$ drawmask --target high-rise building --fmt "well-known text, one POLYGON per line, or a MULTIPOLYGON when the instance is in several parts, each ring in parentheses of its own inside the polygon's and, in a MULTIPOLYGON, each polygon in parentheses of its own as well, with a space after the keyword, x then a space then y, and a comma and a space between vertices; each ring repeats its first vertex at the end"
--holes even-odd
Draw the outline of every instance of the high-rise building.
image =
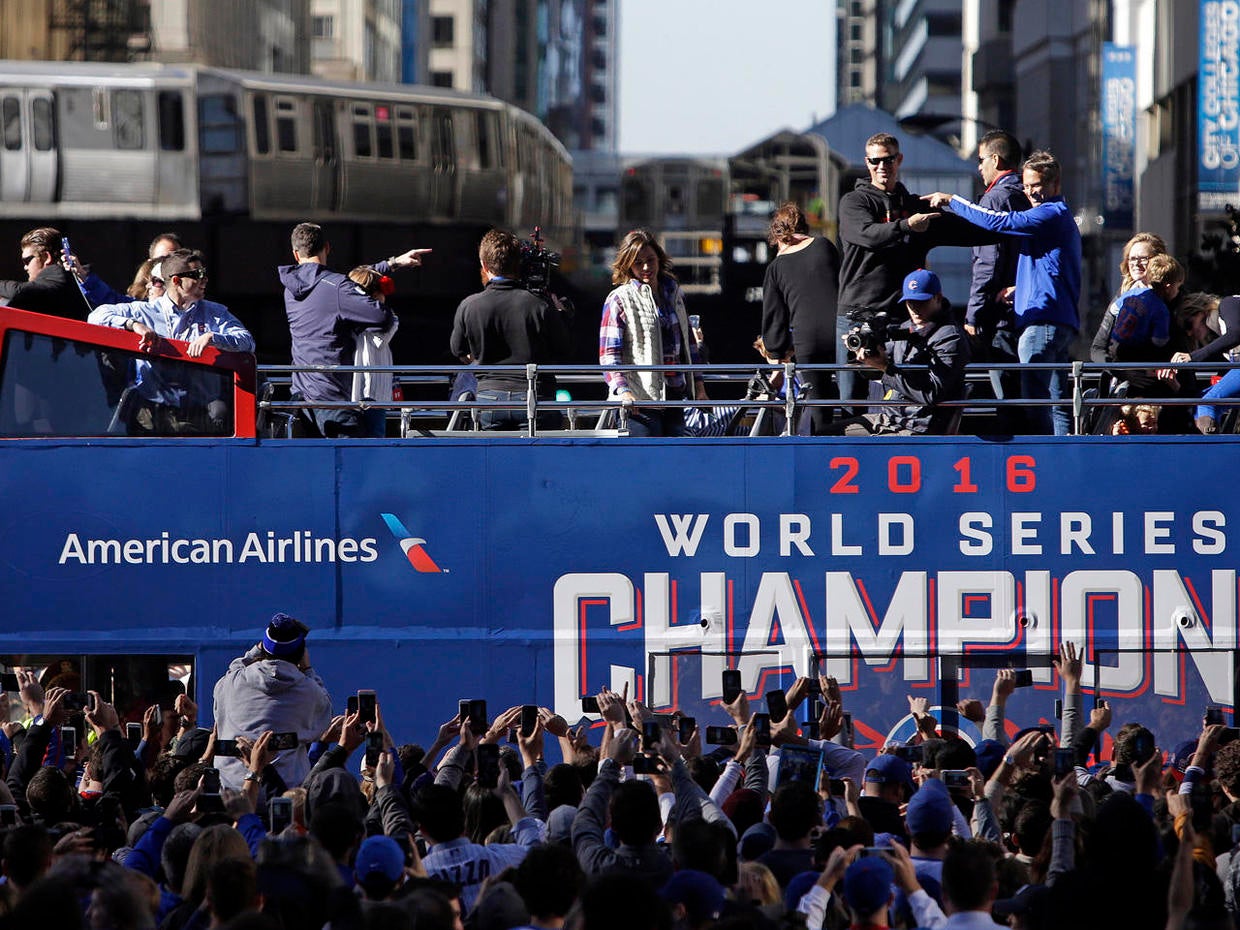
POLYGON ((402 77, 402 44, 403 12, 400 0, 311 0, 312 28, 312 70, 314 74, 334 80, 399 82, 402 77))
POLYGON ((424 83, 474 93, 485 93, 487 82, 486 64, 488 49, 488 0, 430 0, 430 23, 427 78, 424 83))
POLYGON ((880 107, 884 73, 883 60, 884 44, 881 40, 886 29, 888 0, 837 0, 837 64, 836 93, 837 105, 842 108, 854 104, 864 104, 874 107, 880 107))

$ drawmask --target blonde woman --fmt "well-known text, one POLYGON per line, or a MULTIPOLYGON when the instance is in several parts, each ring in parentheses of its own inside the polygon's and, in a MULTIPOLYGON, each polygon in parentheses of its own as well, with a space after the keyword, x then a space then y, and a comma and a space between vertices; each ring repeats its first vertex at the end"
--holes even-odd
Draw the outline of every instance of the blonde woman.
POLYGON ((1110 353, 1113 329, 1124 295, 1133 288, 1149 285, 1149 262, 1155 255, 1166 255, 1167 249, 1164 240, 1156 234, 1148 232, 1139 232, 1125 244, 1119 268, 1121 272, 1121 288, 1104 314, 1091 345, 1090 354, 1092 362, 1100 364, 1116 360, 1110 353))

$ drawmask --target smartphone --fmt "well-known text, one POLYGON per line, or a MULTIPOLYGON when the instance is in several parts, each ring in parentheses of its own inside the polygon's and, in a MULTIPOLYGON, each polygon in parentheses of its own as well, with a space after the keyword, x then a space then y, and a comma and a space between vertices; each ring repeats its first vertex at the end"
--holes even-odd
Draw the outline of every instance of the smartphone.
POLYGON ((201 793, 205 795, 218 795, 220 792, 220 774, 218 769, 212 767, 204 770, 200 780, 201 793))
POLYGON ((371 690, 359 690, 357 693, 358 702, 357 707, 360 722, 365 723, 375 722, 376 718, 376 712, 377 700, 375 691, 371 690))
POLYGON ((464 725, 469 721, 470 703, 469 699, 460 699, 458 702, 458 717, 462 725, 464 725))
POLYGON ((482 736, 486 734, 488 728, 487 705, 485 699, 474 699, 469 701, 469 718, 471 729, 475 735, 482 736))
POLYGON ((1205 726, 1220 725, 1224 724, 1223 707, 1215 705, 1209 705, 1205 708, 1204 717, 1204 722, 1205 726))
POLYGON ((6 692, 16 693, 20 691, 20 687, 15 673, 0 673, 0 689, 6 692))
POLYGON ((945 786, 949 788, 966 788, 970 787, 971 781, 968 772, 963 770, 946 770, 942 772, 942 779, 945 786))
POLYGON ((69 238, 65 236, 61 238, 62 250, 62 258, 72 254, 72 251, 69 238))
POLYGON ((865 847, 858 853, 858 857, 869 857, 873 856, 882 857, 887 848, 883 847, 869 846, 871 847, 865 847))
POLYGON ((477 767, 476 780, 481 788, 492 789, 498 786, 500 759, 500 753, 498 744, 483 743, 477 747, 477 767))
POLYGON ((1033 685, 1033 673, 1031 669, 1015 670, 1013 677, 1013 686, 1017 688, 1030 687, 1033 685))
POLYGON ((286 732, 282 733, 274 733, 269 746, 276 751, 283 751, 296 749, 299 744, 299 740, 298 735, 294 732, 286 732))
POLYGON ((374 731, 367 734, 365 757, 365 761, 366 765, 373 768, 377 763, 384 748, 384 740, 382 732, 374 731))
POLYGON ((659 761, 657 757, 649 756, 643 754, 639 754, 634 757, 631 768, 635 774, 645 774, 649 775, 658 774, 660 771, 659 761))
POLYGON ((216 757, 226 758, 239 757, 240 753, 236 739, 217 739, 215 743, 214 753, 216 757))
POLYGON ((539 708, 535 705, 523 705, 522 708, 520 722, 520 734, 524 737, 528 737, 532 736, 537 727, 539 715, 539 708))
POLYGON ((828 779, 828 790, 830 795, 834 797, 844 797, 846 794, 846 787, 843 779, 828 779))
POLYGON ((10 804, 4 804, 0 806, 0 827, 11 827, 18 825, 18 810, 16 805, 10 804))
POLYGON ((136 722, 126 722, 126 738, 131 748, 136 750, 142 741, 143 735, 143 724, 136 722))
POLYGON ((62 700, 62 704, 65 710, 70 713, 87 710, 88 711, 93 709, 90 694, 83 692, 69 692, 62 700))
POLYGON ((1054 755, 1054 774, 1057 779, 1074 771, 1075 765, 1075 753, 1073 749, 1069 748, 1060 748, 1055 750, 1054 755))
POLYGON ((269 801, 268 807, 269 821, 269 833, 274 834, 279 834, 289 827, 293 821, 293 800, 283 797, 272 797, 269 801))
POLYGON ((71 759, 75 757, 77 746, 77 740, 76 729, 71 726, 61 726, 60 731, 62 750, 65 758, 71 759))
POLYGON ((753 714, 749 725, 755 727, 755 741, 757 746, 768 747, 771 745, 771 735, 770 718, 768 714, 753 714))
POLYGON ((855 732, 853 722, 853 715, 849 712, 842 713, 842 724, 840 732, 836 736, 836 742, 848 749, 855 749, 855 732))
POLYGON ((706 742, 709 744, 723 746, 736 745, 738 742, 738 734, 732 727, 709 726, 706 729, 706 742))
POLYGON ((906 745, 890 747, 890 753, 911 764, 922 762, 924 757, 924 747, 920 744, 915 745, 906 745))
POLYGON ((820 725, 817 720, 807 720, 802 723, 801 730, 806 739, 817 740, 821 738, 820 725))
POLYGON ((356 694, 353 694, 348 696, 346 704, 346 716, 352 716, 358 713, 358 698, 356 694))
POLYGON ((741 673, 739 669, 725 669, 722 673, 722 699, 725 704, 730 704, 736 701, 742 693, 741 677, 741 673))
POLYGON ((692 738, 693 733, 696 728, 696 719, 693 717, 681 716, 678 722, 678 741, 682 744, 688 744, 692 738))
POLYGON ((804 782, 817 791, 820 783, 823 754, 821 750, 792 745, 786 745, 781 748, 776 778, 776 786, 794 782, 804 782))
POLYGON ((596 714, 600 713, 597 696, 588 696, 581 699, 582 714, 596 714))
POLYGON ((1133 764, 1138 765, 1145 764, 1153 755, 1156 749, 1152 735, 1147 733, 1142 733, 1137 735, 1134 739, 1132 747, 1132 760, 1133 764))
POLYGON ((804 692, 807 696, 819 696, 823 694, 821 682, 817 676, 811 676, 806 678, 807 683, 804 692))
POLYGON ((771 722, 780 722, 786 717, 788 710, 785 693, 781 690, 773 690, 765 694, 765 700, 771 722))
POLYGON ((658 720, 648 720, 643 722, 642 729, 642 750, 652 750, 657 747, 662 737, 662 727, 658 720))

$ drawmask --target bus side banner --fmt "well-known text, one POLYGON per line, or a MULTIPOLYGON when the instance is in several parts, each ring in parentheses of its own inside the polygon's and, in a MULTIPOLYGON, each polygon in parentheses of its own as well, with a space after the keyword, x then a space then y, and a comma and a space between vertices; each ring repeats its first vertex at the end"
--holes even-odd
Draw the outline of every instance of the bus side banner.
POLYGON ((1156 438, 988 441, 956 437, 916 441, 690 441, 434 440, 393 443, 21 443, 0 447, 0 583, 5 610, 0 640, 8 654, 184 651, 197 657, 196 694, 206 709, 213 680, 260 635, 271 613, 284 610, 310 624, 313 662, 339 704, 357 687, 378 689, 388 725, 429 730, 453 715, 459 698, 486 697, 493 711, 534 700, 577 722, 583 696, 611 686, 660 710, 681 709, 703 724, 727 722, 720 705, 722 670, 737 667, 751 697, 821 670, 840 681, 862 745, 876 744, 908 727, 906 695, 939 695, 942 656, 960 657, 959 694, 988 701, 996 664, 1032 668, 1034 683, 1008 703, 1012 719, 1052 722, 1060 683, 1051 661, 1063 642, 1083 644, 1085 699, 1106 697, 1124 709, 1116 716, 1191 730, 1206 704, 1232 705, 1237 631, 1238 498, 1232 494, 1234 444, 1156 438))

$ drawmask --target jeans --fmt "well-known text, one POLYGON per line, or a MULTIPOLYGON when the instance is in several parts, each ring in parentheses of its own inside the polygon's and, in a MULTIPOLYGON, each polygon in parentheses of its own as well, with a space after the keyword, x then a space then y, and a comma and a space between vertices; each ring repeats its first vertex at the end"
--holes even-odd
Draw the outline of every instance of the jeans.
POLYGON ((1209 388, 1202 396, 1203 403, 1196 408, 1196 417, 1209 416, 1218 422, 1232 407, 1220 407, 1209 404, 1208 401, 1219 399, 1227 399, 1240 397, 1240 369, 1233 368, 1227 371, 1218 382, 1209 388))
MULTIPOLYGON (((521 409, 495 409, 478 411, 479 425, 482 430, 501 430, 512 431, 528 429, 527 407, 527 391, 506 391, 490 389, 484 389, 477 392, 476 399, 481 402, 494 403, 519 404, 521 409)), ((554 410, 540 411, 536 420, 539 430, 553 430, 560 424, 560 413, 554 410)))
MULTIPOLYGON (((1073 329, 1052 322, 1028 325, 1021 331, 1017 347, 1019 360, 1022 364, 1035 363, 1057 363, 1066 365, 1069 361, 1069 348, 1073 335, 1073 329)), ((1024 414, 1028 435, 1068 435, 1072 431, 1069 410, 1066 406, 1038 406, 1026 408, 1024 414)), ((1021 392, 1024 399, 1064 399, 1067 371, 1021 371, 1021 392)))
MULTIPOLYGON (((869 392, 869 381, 858 374, 858 370, 850 369, 841 369, 836 372, 839 390, 839 398, 844 401, 855 400, 866 400, 869 392)), ((850 359, 851 353, 845 348, 843 338, 850 329, 857 325, 857 321, 850 318, 845 313, 839 313, 836 320, 836 357, 841 363, 850 359)), ((859 415, 865 405, 857 408, 836 408, 841 416, 847 417, 859 415)))
POLYGON ((656 409, 648 408, 641 410, 634 408, 629 411, 627 423, 628 435, 636 438, 659 437, 682 437, 690 435, 684 423, 683 408, 668 408, 656 409))

